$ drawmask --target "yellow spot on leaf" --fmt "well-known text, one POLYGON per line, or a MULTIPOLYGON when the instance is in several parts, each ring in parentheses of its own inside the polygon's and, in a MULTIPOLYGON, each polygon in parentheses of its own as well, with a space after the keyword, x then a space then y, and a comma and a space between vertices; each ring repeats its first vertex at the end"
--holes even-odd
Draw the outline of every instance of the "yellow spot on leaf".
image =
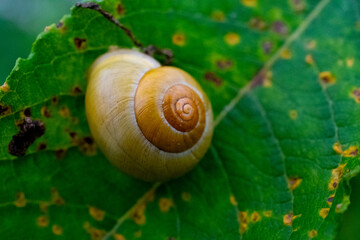
POLYGON ((299 186, 302 181, 302 179, 300 178, 295 177, 293 178, 288 178, 288 186, 290 190, 293 190, 299 186))
POLYGON ((55 223, 52 227, 52 232, 56 235, 62 235, 63 231, 63 228, 60 226, 56 224, 55 223))
POLYGON ((306 54, 305 61, 305 62, 311 65, 315 64, 314 63, 314 61, 312 55, 308 54, 307 56, 306 54))
POLYGON ((353 67, 355 60, 354 58, 349 58, 347 59, 346 60, 346 65, 349 67, 353 67))
POLYGON ((289 113, 290 118, 294 120, 298 118, 298 114, 296 110, 290 110, 289 113))
POLYGON ((126 240, 126 238, 121 234, 115 234, 113 235, 114 239, 115 240, 126 240))
POLYGON ((47 227, 49 224, 49 220, 47 216, 43 215, 44 216, 39 216, 36 221, 37 225, 40 227, 47 227))
POLYGON ((336 153, 341 154, 342 154, 342 147, 340 143, 338 142, 337 142, 333 144, 333 149, 336 153))
POLYGON ((185 45, 186 41, 185 34, 181 33, 177 33, 173 35, 172 38, 172 43, 176 45, 181 47, 185 45))
POLYGON ((316 42, 315 40, 311 40, 310 43, 309 41, 306 47, 307 49, 312 50, 312 49, 316 48, 317 43, 316 42))
POLYGON ((14 205, 17 207, 22 207, 26 206, 26 202, 25 195, 23 192, 18 192, 16 195, 16 200, 14 201, 14 205))
POLYGON ((231 33, 227 33, 224 38, 226 43, 231 46, 233 46, 239 44, 241 39, 240 37, 241 36, 236 33, 235 33, 229 32, 231 33))
POLYGON ((51 189, 51 195, 52 203, 56 205, 64 205, 65 203, 64 199, 62 198, 58 192, 58 190, 54 187, 52 188, 51 189))
POLYGON ((254 222, 255 223, 261 220, 261 218, 260 214, 256 211, 255 211, 251 214, 250 218, 251 222, 254 222))
POLYGON ((94 219, 98 221, 102 221, 103 220, 105 216, 105 212, 101 210, 94 207, 89 207, 89 213, 94 219))
POLYGON ((266 75, 265 78, 263 82, 263 86, 268 88, 269 87, 273 86, 272 85, 272 78, 273 76, 272 71, 268 71, 267 73, 266 71, 266 75))
POLYGON ((260 30, 265 30, 266 26, 266 23, 262 20, 259 18, 251 18, 250 23, 249 21, 249 26, 252 28, 260 30))
POLYGON ((309 239, 310 238, 315 238, 317 235, 318 234, 316 230, 312 230, 308 232, 309 239))
POLYGON ((187 192, 183 192, 182 194, 182 198, 185 202, 189 202, 191 199, 191 194, 187 192))
POLYGON ((141 238, 142 234, 142 231, 140 230, 136 232, 135 231, 134 236, 136 238, 141 238))
POLYGON ((4 92, 8 92, 10 89, 6 81, 1 87, 0 85, 0 90, 4 92))
POLYGON ((211 17, 212 19, 216 21, 223 22, 225 21, 225 16, 223 12, 219 10, 216 10, 212 12, 211 17))
POLYGON ((171 209, 170 208, 174 206, 173 200, 172 199, 164 198, 160 198, 159 203, 160 210, 163 212, 167 212, 171 209))
POLYGON ((256 7, 257 3, 257 0, 241 0, 241 2, 244 6, 251 7, 256 7))
POLYGON ((292 55, 290 50, 288 49, 284 49, 281 54, 281 57, 284 59, 288 59, 286 60, 291 59, 292 55))
POLYGON ((136 224, 141 225, 145 224, 146 220, 145 213, 146 205, 144 204, 142 204, 138 206, 137 207, 134 211, 132 215, 132 219, 134 220, 136 224))
POLYGON ((329 212, 330 208, 323 208, 319 210, 319 214, 322 218, 326 218, 329 212))
POLYGON ((333 200, 335 196, 335 194, 331 194, 328 198, 327 201, 329 206, 331 206, 333 202, 333 200))
POLYGON ((291 226, 292 225, 293 215, 294 214, 290 213, 283 216, 283 223, 288 226, 291 226))
POLYGON ((245 233, 248 229, 248 222, 247 218, 248 216, 247 212, 243 211, 241 211, 238 213, 238 217, 240 224, 240 232, 241 234, 245 233))
POLYGON ((64 118, 69 118, 70 116, 70 111, 68 107, 64 106, 65 107, 61 107, 61 109, 59 111, 60 116, 64 118))
POLYGON ((343 152, 343 155, 346 157, 354 157, 358 155, 358 148, 354 146, 351 146, 343 152))
POLYGON ((230 201, 232 205, 237 206, 237 202, 235 196, 233 195, 230 196, 230 201))
POLYGON ((346 164, 341 164, 343 165, 340 165, 335 169, 332 170, 332 175, 329 182, 328 187, 330 191, 335 190, 337 187, 343 174, 343 171, 346 164))
POLYGON ((330 72, 326 71, 327 72, 322 72, 319 74, 319 78, 323 83, 328 84, 332 84, 336 82, 336 80, 334 76, 330 72))
POLYGON ((354 99, 356 103, 360 103, 360 88, 358 88, 354 90, 351 92, 351 97, 354 98, 354 99))
POLYGON ((264 214, 265 217, 271 217, 273 213, 271 210, 267 210, 269 211, 265 211, 264 214))
POLYGON ((103 239, 106 234, 107 233, 103 230, 92 227, 89 222, 85 222, 83 225, 84 229, 90 234, 92 240, 99 240, 103 239))
POLYGON ((49 212, 48 211, 48 206, 51 204, 47 202, 42 202, 38 205, 40 206, 40 210, 45 213, 49 212))

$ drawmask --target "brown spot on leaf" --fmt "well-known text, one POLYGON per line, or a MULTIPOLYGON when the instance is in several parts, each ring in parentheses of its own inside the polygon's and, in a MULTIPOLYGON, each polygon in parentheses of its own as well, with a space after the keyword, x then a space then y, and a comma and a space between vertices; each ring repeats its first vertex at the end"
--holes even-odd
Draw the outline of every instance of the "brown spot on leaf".
POLYGON ((223 12, 219 10, 214 10, 211 14, 211 18, 216 21, 220 22, 224 22, 225 20, 225 16, 224 12, 223 12))
POLYGON ((323 208, 319 210, 319 215, 323 218, 325 219, 327 216, 330 210, 330 208, 323 208))
POLYGON ((58 191, 55 187, 52 187, 51 190, 51 202, 56 205, 64 205, 65 203, 64 199, 61 197, 58 191))
POLYGON ((146 205, 144 204, 140 204, 142 205, 137 206, 132 215, 132 219, 134 220, 136 224, 141 225, 145 224, 146 220, 145 213, 146 205))
POLYGON ((346 157, 354 157, 358 155, 359 149, 355 146, 351 146, 343 152, 343 155, 346 157))
POLYGON ((316 230, 312 230, 308 232, 309 239, 310 238, 315 238, 317 236, 318 232, 316 230))
POLYGON ((180 46, 180 47, 185 45, 186 41, 185 34, 181 33, 177 33, 173 35, 172 38, 172 43, 178 46, 180 46))
POLYGON ((215 83, 216 86, 220 86, 222 83, 222 79, 215 74, 216 73, 210 72, 206 72, 204 75, 205 80, 207 80, 211 82, 215 83))
POLYGON ((293 215, 294 214, 290 213, 283 216, 283 221, 284 225, 290 226, 292 225, 293 215))
POLYGON ((60 149, 55 151, 55 155, 57 159, 62 159, 66 156, 67 150, 65 149, 60 149))
POLYGON ((85 49, 86 45, 86 39, 84 38, 74 38, 74 43, 77 49, 81 50, 85 49))
POLYGON ((236 33, 232 32, 228 32, 230 33, 227 33, 224 37, 225 42, 229 45, 232 46, 234 46, 240 43, 241 39, 240 35, 236 33))
POLYGON ((260 215, 257 211, 255 211, 251 214, 250 218, 251 222, 255 223, 261 220, 261 216, 260 215))
POLYGON ((352 96, 355 100, 356 103, 360 103, 360 88, 355 89, 352 93, 352 96))
POLYGON ((227 69, 232 67, 233 66, 233 62, 230 60, 218 60, 216 63, 217 67, 220 69, 227 69))
POLYGON ((71 139, 75 140, 77 136, 77 133, 75 132, 69 132, 69 134, 71 138, 71 139))
POLYGON ((77 143, 79 147, 79 150, 85 154, 85 155, 92 156, 96 154, 96 145, 92 137, 85 137, 80 139, 79 139, 77 143))
POLYGON ((255 29, 262 31, 266 29, 266 23, 261 19, 257 17, 254 17, 253 19, 252 17, 249 23, 249 27, 255 29))
POLYGON ((9 106, 5 106, 0 104, 0 116, 5 116, 10 114, 11 112, 11 108, 9 106))
POLYGON ((336 82, 336 80, 334 76, 333 76, 331 72, 325 71, 327 72, 321 72, 319 75, 319 77, 320 81, 324 83, 325 84, 332 84, 336 82))
POLYGON ((56 224, 55 223, 52 227, 52 230, 53 234, 58 235, 62 235, 63 231, 63 228, 60 226, 56 224))
POLYGON ((44 143, 40 143, 39 145, 38 143, 37 150, 40 151, 45 150, 47 147, 48 146, 44 143))
POLYGON ((240 223, 240 233, 245 233, 248 229, 248 213, 244 211, 239 211, 238 215, 238 219, 240 223))
POLYGON ((53 105, 57 105, 59 102, 59 97, 55 96, 57 97, 52 97, 51 102, 53 105))
POLYGON ((30 108, 26 108, 24 111, 24 116, 27 117, 31 117, 31 112, 30 108))
POLYGON ((78 86, 76 86, 71 90, 71 94, 74 95, 81 95, 83 93, 82 89, 78 86))
POLYGON ((266 78, 266 72, 265 70, 261 70, 251 81, 251 87, 252 89, 264 84, 264 82, 266 78))
POLYGON ((262 44, 262 45, 264 52, 266 55, 270 54, 273 46, 272 42, 268 41, 267 41, 262 44))
POLYGON ((162 212, 167 212, 171 209, 170 208, 174 206, 173 200, 172 199, 164 198, 160 198, 159 203, 159 207, 162 212))
POLYGON ((20 132, 13 136, 8 146, 8 150, 11 155, 17 156, 21 156, 25 155, 26 151, 31 144, 38 138, 42 136, 45 132, 45 125, 39 120, 33 120, 29 117, 25 117, 23 124, 20 125, 20 132))
POLYGON ((305 61, 306 63, 312 65, 314 64, 314 61, 312 55, 308 54, 307 56, 306 54, 305 61))
POLYGON ((286 35, 288 30, 285 24, 283 23, 285 22, 279 21, 275 21, 273 24, 273 31, 279 34, 280 35, 286 35))
POLYGON ((293 177, 295 178, 289 178, 288 181, 288 186, 290 190, 293 190, 299 186, 302 181, 303 180, 297 177, 293 177))
POLYGON ((296 12, 300 12, 304 11, 305 7, 305 5, 303 1, 304 0, 291 0, 292 5, 294 9, 296 12))
POLYGON ((125 13, 125 9, 124 4, 123 6, 120 2, 117 6, 116 11, 117 9, 117 14, 122 15, 126 14, 125 13))
POLYGON ((59 110, 59 112, 60 116, 64 118, 69 118, 70 116, 70 111, 68 107, 64 106, 59 110))
POLYGON ((126 238, 121 234, 115 233, 113 236, 114 240, 126 240, 126 238))
POLYGON ((184 192, 183 191, 182 196, 183 201, 188 202, 191 200, 191 194, 188 192, 184 192))
POLYGON ((40 216, 36 219, 38 220, 36 221, 38 226, 41 227, 47 227, 49 224, 49 220, 48 216, 44 215, 40 216))
POLYGON ((25 196, 26 195, 22 192, 18 192, 16 195, 16 200, 14 201, 14 205, 17 207, 22 207, 26 206, 26 201, 27 203, 25 196))
POLYGON ((45 106, 41 108, 41 115, 45 117, 46 118, 50 118, 51 116, 51 114, 49 108, 46 106, 45 106))
POLYGON ((341 164, 336 168, 332 170, 332 175, 329 182, 328 187, 330 191, 335 190, 337 187, 340 181, 343 174, 344 170, 346 164, 341 164))
POLYGON ((91 240, 100 240, 104 238, 106 234, 107 233, 103 230, 95 228, 90 225, 90 223, 86 222, 85 221, 84 225, 83 225, 85 230, 90 234, 91 238, 91 240))
POLYGON ((103 220, 105 216, 105 212, 104 211, 94 207, 90 206, 89 209, 89 213, 94 219, 98 221, 102 221, 103 220))
POLYGON ((317 44, 318 43, 314 40, 309 41, 306 45, 306 48, 309 50, 315 49, 317 44))

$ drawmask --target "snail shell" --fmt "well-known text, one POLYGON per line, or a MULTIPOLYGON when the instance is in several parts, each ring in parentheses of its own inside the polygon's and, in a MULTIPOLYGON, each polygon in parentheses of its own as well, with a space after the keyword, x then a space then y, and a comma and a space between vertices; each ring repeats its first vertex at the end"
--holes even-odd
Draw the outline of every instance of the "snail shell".
POLYGON ((90 129, 96 143, 112 164, 127 174, 146 181, 164 181, 181 176, 192 169, 205 154, 210 144, 213 131, 213 116, 210 102, 198 83, 186 72, 178 68, 160 65, 156 60, 149 56, 134 50, 120 49, 102 55, 95 61, 90 70, 85 100, 86 113, 90 129))

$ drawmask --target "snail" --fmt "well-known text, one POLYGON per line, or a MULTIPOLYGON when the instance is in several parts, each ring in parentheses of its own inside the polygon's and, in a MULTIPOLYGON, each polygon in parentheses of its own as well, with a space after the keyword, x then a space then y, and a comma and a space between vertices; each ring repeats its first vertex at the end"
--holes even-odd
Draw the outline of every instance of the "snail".
POLYGON ((85 110, 91 133, 95 141, 108 160, 120 170, 136 178, 146 181, 165 181, 179 177, 190 171, 203 157, 210 145, 213 131, 213 115, 210 101, 198 83, 187 73, 179 68, 168 66, 163 66, 152 57, 135 50, 125 49, 118 49, 104 54, 95 60, 88 73, 88 83, 85 98, 85 110))

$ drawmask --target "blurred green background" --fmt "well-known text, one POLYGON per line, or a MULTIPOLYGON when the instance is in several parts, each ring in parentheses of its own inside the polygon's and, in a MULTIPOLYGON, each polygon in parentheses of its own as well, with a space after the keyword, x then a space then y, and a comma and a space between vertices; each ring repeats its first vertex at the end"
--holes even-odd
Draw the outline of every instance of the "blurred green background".
POLYGON ((29 54, 31 49, 32 43, 36 38, 39 33, 43 31, 46 26, 59 21, 64 14, 68 14, 71 6, 80 1, 73 0, 0 0, 0 64, 0 83, 3 83, 15 64, 16 58, 21 57, 26 58, 29 54))
MULTIPOLYGON (((75 3, 81 1, 71 0, 0 0, 0 52, 0 85, 4 82, 15 64, 16 59, 20 57, 25 58, 29 55, 32 44, 39 33, 43 31, 46 26, 56 23, 61 19, 63 15, 68 14, 70 9, 75 3)), ((347 211, 344 215, 339 234, 337 240, 355 240, 360 239, 360 191, 356 191, 360 188, 360 175, 351 180, 353 191, 351 198, 352 203, 347 211)))

